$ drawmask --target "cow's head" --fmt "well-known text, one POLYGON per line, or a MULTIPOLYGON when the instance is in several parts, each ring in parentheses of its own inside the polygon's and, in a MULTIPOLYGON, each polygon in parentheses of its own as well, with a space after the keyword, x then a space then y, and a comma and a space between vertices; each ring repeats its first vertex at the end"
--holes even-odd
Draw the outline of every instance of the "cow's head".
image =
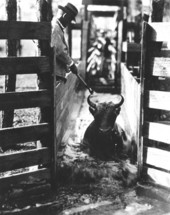
POLYGON ((97 104, 91 100, 91 95, 89 95, 87 100, 89 105, 89 109, 92 114, 94 117, 95 122, 97 126, 101 132, 106 132, 112 130, 115 123, 117 117, 120 112, 120 106, 123 104, 124 100, 123 96, 120 95, 120 101, 117 103, 116 104, 112 102, 106 102, 97 104))

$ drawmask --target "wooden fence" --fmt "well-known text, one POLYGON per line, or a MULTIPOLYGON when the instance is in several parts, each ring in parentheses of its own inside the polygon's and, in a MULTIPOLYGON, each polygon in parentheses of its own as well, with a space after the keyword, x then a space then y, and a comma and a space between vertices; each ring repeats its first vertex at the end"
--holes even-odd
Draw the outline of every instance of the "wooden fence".
POLYGON ((126 149, 132 161, 134 162, 137 158, 136 152, 137 146, 139 142, 139 121, 140 101, 140 85, 136 79, 132 74, 130 70, 127 69, 126 65, 122 63, 121 68, 121 75, 120 79, 121 81, 121 94, 123 95, 124 99, 124 103, 122 106, 121 111, 121 115, 123 120, 122 125, 130 141, 129 144, 127 141, 126 149))
MULTIPOLYGON (((56 184, 56 176, 57 150, 67 129, 68 123, 72 116, 73 110, 78 112, 83 96, 83 91, 77 94, 76 90, 78 85, 76 76, 69 74, 68 79, 66 84, 56 81, 56 69, 53 60, 55 57, 53 51, 50 46, 51 34, 51 19, 52 15, 51 8, 51 0, 40 0, 40 22, 20 21, 12 20, 4 21, 0 21, 0 39, 8 39, 8 47, 12 42, 16 47, 16 43, 22 39, 29 40, 39 40, 40 56, 22 57, 18 57, 16 51, 12 56, 8 56, 0 59, 0 75, 4 75, 8 77, 8 87, 13 82, 13 88, 9 88, 7 92, 0 94, 0 110, 4 111, 4 119, 3 127, 0 131, 0 148, 9 148, 21 143, 25 143, 37 141, 41 141, 42 147, 29 150, 24 150, 0 154, 0 189, 1 195, 5 195, 0 200, 8 196, 7 189, 12 191, 15 187, 23 189, 22 192, 25 196, 33 190, 40 188, 47 189, 56 184), (41 119, 39 123, 34 125, 13 127, 13 116, 14 110, 19 109, 35 108, 39 107, 41 111, 41 119), (34 91, 20 92, 15 92, 15 83, 17 74, 37 74, 39 81, 39 89, 34 91), (31 171, 29 167, 35 167, 31 171), (24 188, 28 185, 30 189, 24 188)), ((16 0, 8 0, 8 9, 11 8, 11 12, 16 13, 16 0)))
POLYGON ((170 89, 169 85, 170 69, 170 52, 168 42, 169 40, 170 24, 165 22, 161 23, 148 23, 150 24, 144 22, 143 27, 142 49, 141 72, 142 77, 141 88, 141 95, 140 130, 141 132, 140 137, 140 141, 138 159, 139 169, 142 177, 144 181, 149 181, 152 183, 160 185, 170 189, 170 173, 169 175, 170 167, 170 146, 169 148, 170 140, 169 130, 170 128, 170 89))
MULTIPOLYGON (((0 95, 1 100, 0 103, 0 108, 4 113, 4 119, 3 127, 0 131, 0 146, 2 149, 11 147, 19 143, 25 143, 39 140, 43 140, 47 143, 41 148, 37 149, 37 148, 25 151, 23 150, 11 153, 0 153, 0 168, 1 176, 5 176, 0 178, 0 189, 2 195, 2 190, 11 189, 15 186, 23 183, 28 184, 32 181, 45 180, 46 184, 51 183, 51 172, 53 168, 53 175, 55 178, 54 163, 55 159, 52 152, 55 148, 54 144, 56 143, 54 118, 55 112, 54 106, 55 84, 56 81, 55 74, 52 76, 53 71, 49 53, 50 48, 51 26, 50 22, 36 22, 9 20, 7 21, 0 21, 0 39, 4 39, 8 40, 8 49, 12 49, 10 44, 13 43, 13 49, 15 49, 15 53, 11 54, 9 50, 8 57, 0 58, 1 65, 0 66, 0 75, 8 76, 8 92, 2 93, 0 95), (38 107, 49 112, 50 120, 42 122, 38 124, 26 126, 13 127, 13 112, 17 109, 33 108, 38 107), (50 87, 48 85, 45 89, 45 85, 42 81, 42 89, 24 92, 15 92, 15 82, 17 74, 36 74, 40 77, 46 76, 49 81, 50 87), (40 48, 43 53, 43 44, 47 48, 43 55, 38 57, 17 57, 16 48, 16 42, 22 39, 32 40, 36 39, 42 42, 40 48), (25 169, 31 166, 39 166, 44 165, 47 167, 37 168, 32 171, 25 171, 25 169), (7 174, 7 171, 12 171, 18 174, 7 174), (10 88, 12 81, 14 87, 10 88)), ((17 1, 9 1, 7 6, 9 14, 13 12, 16 13, 16 7, 12 8, 17 1)), ((42 11, 45 1, 40 1, 41 6, 40 11, 44 17, 44 12, 42 11)), ((38 186, 42 185, 40 182, 38 186)))

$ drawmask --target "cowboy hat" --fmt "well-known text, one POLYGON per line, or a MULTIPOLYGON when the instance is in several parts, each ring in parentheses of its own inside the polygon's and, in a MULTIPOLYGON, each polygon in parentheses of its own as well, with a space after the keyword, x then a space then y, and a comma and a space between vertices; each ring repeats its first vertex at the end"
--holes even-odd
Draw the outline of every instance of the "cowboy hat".
POLYGON ((70 3, 67 3, 67 5, 63 7, 64 6, 59 5, 58 8, 62 10, 66 13, 70 15, 75 22, 75 18, 78 13, 78 11, 76 7, 70 3))

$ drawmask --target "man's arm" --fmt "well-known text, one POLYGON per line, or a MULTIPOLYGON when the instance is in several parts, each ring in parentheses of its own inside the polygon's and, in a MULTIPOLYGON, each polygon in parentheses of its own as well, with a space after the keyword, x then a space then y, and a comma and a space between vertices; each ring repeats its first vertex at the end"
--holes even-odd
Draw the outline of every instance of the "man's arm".
POLYGON ((56 51, 56 55, 57 59, 59 59, 62 63, 63 61, 63 64, 67 65, 71 72, 75 74, 77 74, 77 68, 73 60, 69 54, 68 46, 67 45, 65 40, 63 36, 63 32, 61 32, 61 29, 56 25, 53 30, 52 32, 51 45, 53 47, 54 47, 56 51))

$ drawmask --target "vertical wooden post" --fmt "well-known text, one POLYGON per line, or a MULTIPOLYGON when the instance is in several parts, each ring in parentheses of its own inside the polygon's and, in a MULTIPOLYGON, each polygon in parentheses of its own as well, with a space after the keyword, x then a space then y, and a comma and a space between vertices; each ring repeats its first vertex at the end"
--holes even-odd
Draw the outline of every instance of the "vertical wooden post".
POLYGON ((121 88, 120 84, 121 82, 120 80, 121 76, 120 72, 121 74, 121 65, 122 55, 122 51, 123 35, 123 15, 124 3, 122 0, 120 10, 118 17, 118 30, 117 35, 118 33, 117 38, 118 38, 117 41, 117 63, 115 75, 115 85, 116 93, 120 93, 120 86, 121 88))
POLYGON ((84 17, 85 21, 88 21, 88 15, 87 4, 85 4, 84 7, 84 17))
MULTIPOLYGON (((7 6, 6 7, 8 19, 10 21, 15 21, 17 18, 17 4, 16 0, 7 0, 6 2, 7 6)), ((14 124, 13 123, 14 110, 9 110, 11 111, 4 111, 3 118, 2 127, 10 127, 14 124)), ((16 79, 16 75, 8 75, 10 76, 6 76, 5 86, 5 90, 6 92, 15 91, 16 79)), ((7 43, 8 52, 8 56, 17 56, 17 41, 15 40, 8 40, 7 43)))
MULTIPOLYGON (((40 21, 51 21, 51 7, 50 9, 51 0, 48 1, 44 0, 40 0, 40 21)), ((51 80, 52 74, 41 74, 42 75, 38 75, 38 81, 39 89, 47 89, 52 90, 52 78, 51 80)), ((51 72, 52 73, 52 67, 51 54, 50 41, 47 41, 39 40, 40 55, 43 56, 50 56, 51 72)), ((42 108, 41 111, 41 117, 40 121, 43 122, 49 122, 50 124, 51 116, 51 112, 50 108, 46 107, 48 108, 42 108)), ((49 146, 49 141, 48 139, 42 141, 43 146, 49 146)))
MULTIPOLYGON (((41 117, 40 121, 43 122, 47 122, 50 124, 51 128, 50 136, 45 140, 41 141, 43 146, 47 146, 51 148, 52 162, 51 171, 52 169, 52 186, 55 187, 56 183, 56 167, 57 157, 56 159, 57 153, 56 132, 56 100, 55 102, 56 96, 56 79, 55 70, 53 64, 53 60, 54 58, 52 49, 50 46, 50 41, 41 41, 40 39, 39 44, 41 55, 42 56, 44 55, 49 57, 50 61, 51 69, 51 73, 49 74, 45 74, 39 75, 39 88, 42 89, 49 89, 51 92, 52 103, 50 108, 42 108, 41 111, 41 117)), ((50 22, 52 19, 52 7, 51 9, 52 0, 40 0, 40 21, 46 21, 50 22)))
POLYGON ((152 10, 151 21, 154 22, 162 22, 163 18, 164 4, 164 0, 153 0, 152 3, 152 10))

